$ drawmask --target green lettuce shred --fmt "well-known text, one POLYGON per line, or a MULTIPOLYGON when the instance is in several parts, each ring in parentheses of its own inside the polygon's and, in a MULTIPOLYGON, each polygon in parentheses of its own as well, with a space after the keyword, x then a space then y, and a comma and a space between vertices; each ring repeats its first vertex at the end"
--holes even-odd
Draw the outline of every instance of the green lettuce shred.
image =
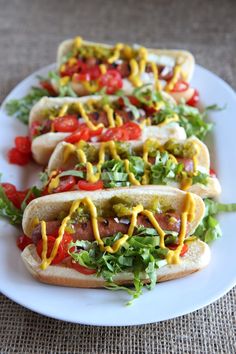
POLYGON ((215 240, 221 237, 222 235, 222 231, 220 227, 220 225, 217 219, 216 220, 216 215, 221 212, 235 212, 236 210, 236 203, 229 204, 225 204, 221 203, 208 198, 204 200, 205 206, 205 214, 203 219, 195 231, 195 235, 207 243, 210 243, 215 240))

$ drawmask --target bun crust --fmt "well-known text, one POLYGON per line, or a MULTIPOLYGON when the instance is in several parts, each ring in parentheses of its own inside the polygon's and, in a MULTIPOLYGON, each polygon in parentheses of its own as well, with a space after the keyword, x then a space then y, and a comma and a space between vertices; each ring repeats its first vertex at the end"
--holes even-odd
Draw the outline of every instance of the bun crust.
MULTIPOLYGON (((85 275, 73 269, 62 266, 49 266, 46 270, 42 270, 40 267, 41 260, 37 254, 36 249, 34 245, 29 245, 24 250, 21 255, 25 265, 34 278, 41 282, 56 285, 85 288, 100 288, 105 286, 105 281, 102 277, 98 277, 95 275, 85 275)), ((162 282, 179 278, 181 278, 204 268, 209 264, 211 255, 210 249, 207 244, 199 240, 189 242, 189 250, 181 259, 181 264, 167 265, 156 270, 157 282, 162 282)), ((114 283, 121 285, 133 284, 133 273, 119 273, 114 278, 114 283)), ((149 281, 147 276, 143 276, 143 281, 148 284, 149 281)))

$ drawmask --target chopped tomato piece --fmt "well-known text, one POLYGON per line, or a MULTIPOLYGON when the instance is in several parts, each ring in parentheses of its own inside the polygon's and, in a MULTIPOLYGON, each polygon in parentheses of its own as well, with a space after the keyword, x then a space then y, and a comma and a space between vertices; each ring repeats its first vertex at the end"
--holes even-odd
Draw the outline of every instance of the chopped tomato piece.
POLYGON ((194 92, 193 96, 186 102, 187 104, 194 107, 198 104, 199 100, 199 91, 195 89, 194 92))
POLYGON ((15 164, 23 166, 24 165, 28 164, 30 160, 31 156, 30 154, 26 154, 22 153, 16 148, 14 147, 8 151, 8 159, 11 164, 15 164))
POLYGON ((101 71, 98 65, 93 65, 95 66, 92 66, 88 68, 88 72, 91 78, 91 80, 97 80, 101 75, 101 71))
POLYGON ((105 74, 101 75, 98 81, 99 87, 101 88, 105 87, 106 89, 106 93, 108 94, 112 94, 116 92, 118 90, 122 88, 123 84, 121 75, 118 71, 114 69, 109 69, 105 74))
POLYGON ((96 273, 96 269, 86 268, 88 267, 83 266, 76 262, 71 259, 69 263, 68 262, 68 266, 83 274, 88 275, 94 274, 96 273))
POLYGON ((186 91, 189 87, 189 84, 187 82, 180 80, 182 81, 179 81, 176 83, 171 91, 172 92, 182 92, 186 91))
POLYGON ((48 91, 48 93, 52 96, 57 96, 57 92, 54 89, 52 85, 49 81, 45 80, 46 81, 40 81, 40 83, 41 87, 48 91))
POLYGON ((139 139, 142 132, 140 126, 137 124, 132 122, 128 122, 123 125, 123 129, 127 132, 128 136, 128 140, 134 140, 139 139))
POLYGON ((93 137, 101 135, 101 134, 103 130, 102 126, 101 128, 99 128, 95 130, 90 130, 90 138, 93 137))
MULTIPOLYGON (((183 244, 182 249, 180 253, 180 255, 181 257, 185 255, 184 254, 188 251, 188 246, 185 242, 185 244, 183 244)), ((171 244, 167 246, 169 247, 168 248, 172 250, 175 250, 178 246, 178 244, 171 244)))
POLYGON ((15 186, 9 183, 2 183, 1 186, 2 186, 7 197, 14 205, 15 207, 20 208, 21 204, 18 197, 18 193, 15 186))
POLYGON ((1 185, 3 188, 6 195, 8 196, 8 194, 15 194, 16 192, 16 188, 13 184, 9 183, 1 183, 1 185))
POLYGON ((140 126, 137 124, 132 122, 128 122, 123 125, 119 127, 110 128, 105 131, 101 136, 100 141, 108 141, 112 140, 116 141, 120 141, 135 140, 140 138, 142 132, 140 126))
MULTIPOLYGON (((62 260, 68 256, 68 253, 66 252, 65 251, 63 243, 61 242, 59 245, 57 253, 55 257, 52 261, 51 264, 57 264, 61 262, 62 260)), ((56 238, 52 236, 48 235, 50 236, 47 236, 47 257, 50 257, 51 253, 53 249, 56 238)), ((42 258, 43 242, 42 238, 38 243, 36 248, 37 250, 37 252, 40 258, 42 258)))
POLYGON ((83 73, 83 74, 87 73, 87 64, 80 60, 76 60, 78 61, 72 65, 68 63, 67 63, 62 66, 63 68, 64 69, 60 71, 60 75, 61 77, 68 76, 72 77, 75 73, 83 73))
POLYGON ((23 235, 25 234, 21 235, 18 237, 16 242, 19 249, 22 251, 30 244, 32 244, 32 239, 31 239, 25 235, 23 235))
POLYGON ((102 180, 100 180, 94 183, 83 180, 80 180, 78 183, 78 185, 79 189, 84 190, 90 191, 94 191, 99 189, 103 189, 103 184, 102 180))
POLYGON ((90 75, 87 71, 86 73, 74 73, 73 76, 73 81, 79 82, 90 81, 91 79, 90 75))
POLYGON ((90 130, 85 124, 85 127, 83 127, 79 126, 78 130, 77 130, 67 137, 65 139, 66 142, 72 143, 72 144, 77 142, 81 140, 88 141, 90 137, 90 130))
POLYGON ((17 136, 15 139, 15 146, 17 149, 19 151, 24 154, 30 154, 31 152, 31 144, 30 140, 28 136, 17 136))
POLYGON ((58 132, 74 132, 79 126, 78 120, 76 115, 66 115, 66 116, 54 118, 56 119, 53 121, 54 127, 54 129, 58 132))
POLYGON ((76 178, 73 176, 65 176, 60 178, 60 182, 58 187, 54 189, 53 193, 59 193, 69 191, 73 189, 73 188, 76 184, 76 178))
MULTIPOLYGON (((19 209, 21 208, 21 205, 25 198, 29 190, 28 189, 24 191, 18 191, 15 186, 9 183, 1 183, 2 186, 6 195, 11 202, 19 209)), ((32 193, 27 199, 27 204, 32 200, 34 199, 34 195, 32 193)))
POLYGON ((216 177, 216 173, 214 169, 212 168, 210 168, 210 176, 215 177, 216 177))
POLYGON ((31 140, 35 137, 39 135, 40 135, 41 127, 41 123, 37 121, 34 121, 31 125, 29 129, 30 129, 29 134, 29 136, 31 140))
POLYGON ((101 136, 99 140, 103 142, 114 140, 112 141, 125 141, 129 140, 128 138, 128 134, 123 128, 123 126, 119 127, 116 127, 107 129, 101 136))

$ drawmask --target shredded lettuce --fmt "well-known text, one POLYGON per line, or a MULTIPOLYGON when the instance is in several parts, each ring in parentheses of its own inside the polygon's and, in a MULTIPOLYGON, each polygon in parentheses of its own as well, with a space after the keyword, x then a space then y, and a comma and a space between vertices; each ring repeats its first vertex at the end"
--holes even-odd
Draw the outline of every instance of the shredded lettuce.
POLYGON ((226 204, 220 203, 211 199, 206 199, 204 200, 205 206, 205 214, 203 219, 197 228, 194 234, 202 240, 208 243, 210 243, 215 240, 221 237, 222 236, 222 232, 218 221, 215 216, 219 213, 222 212, 235 212, 236 210, 236 203, 228 204, 226 204))
POLYGON ((50 96, 49 92, 46 90, 42 88, 38 87, 32 87, 27 95, 23 97, 20 99, 13 99, 6 103, 5 108, 8 115, 13 116, 14 116, 23 123, 27 125, 28 123, 30 111, 34 104, 36 104, 42 97, 46 96, 50 96))
POLYGON ((74 91, 71 86, 70 82, 69 80, 68 84, 62 85, 60 83, 60 76, 54 71, 52 71, 48 73, 48 77, 55 83, 57 87, 59 92, 58 91, 58 96, 61 97, 66 97, 64 96, 73 97, 77 97, 77 95, 74 91))
MULTIPOLYGON (((81 265, 89 268, 97 270, 97 276, 101 276, 107 281, 107 288, 114 290, 125 290, 131 295, 133 299, 137 298, 142 292, 143 285, 142 280, 143 276, 149 279, 150 283, 147 287, 148 289, 152 289, 156 283, 156 270, 160 267, 166 265, 165 257, 169 250, 159 248, 159 237, 155 230, 142 228, 137 229, 133 236, 121 247, 119 251, 113 254, 101 251, 96 241, 90 242, 78 241, 70 243, 70 250, 69 252, 72 258, 81 265), (129 272, 133 273, 134 279, 134 290, 123 286, 121 287, 114 283, 114 276, 122 272, 129 272), (76 250, 72 248, 76 246, 76 250), (76 251, 80 248, 80 252, 76 251)), ((105 246, 113 244, 124 235, 120 233, 116 233, 115 235, 103 239, 105 246)))

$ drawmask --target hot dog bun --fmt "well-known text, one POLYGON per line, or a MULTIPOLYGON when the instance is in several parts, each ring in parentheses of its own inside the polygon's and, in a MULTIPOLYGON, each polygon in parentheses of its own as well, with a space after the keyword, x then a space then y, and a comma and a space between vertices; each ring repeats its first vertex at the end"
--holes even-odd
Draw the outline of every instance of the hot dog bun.
MULTIPOLYGON (((33 139, 31 148, 33 156, 36 162, 43 165, 47 164, 48 161, 53 151, 57 144, 65 139, 70 133, 50 132, 39 136, 33 139)), ((31 126, 33 122, 37 121, 39 122, 44 120, 44 112, 49 109, 62 107, 66 103, 86 102, 92 96, 85 96, 87 97, 75 98, 68 97, 62 98, 52 98, 44 97, 34 105, 30 113, 29 122, 29 126, 31 126)), ((162 138, 162 136, 165 141, 170 138, 181 139, 186 139, 186 134, 183 128, 178 125, 173 123, 159 127, 155 126, 144 127, 142 134, 141 141, 145 141, 147 137, 153 137, 162 138)), ((164 99, 173 103, 175 102, 167 93, 163 93, 164 99)), ((93 100, 97 100, 101 99, 101 96, 93 96, 93 100)), ((111 101, 117 99, 117 97, 111 97, 111 101)))
MULTIPOLYGON (((73 269, 61 266, 49 266, 46 270, 42 270, 40 267, 41 260, 37 253, 34 245, 29 245, 24 250, 21 255, 24 263, 29 272, 31 273, 34 278, 41 282, 57 285, 84 288, 99 288, 104 287, 105 281, 102 277, 98 277, 95 275, 85 275, 73 269)), ((211 256, 210 248, 207 244, 199 240, 196 240, 188 243, 189 249, 187 253, 181 258, 181 264, 167 265, 156 270, 157 282, 162 282, 179 278, 181 278, 204 268, 209 264, 211 256)), ((124 272, 114 276, 114 282, 121 285, 132 284, 133 282, 133 273, 124 272)), ((149 281, 145 275, 142 280, 147 283, 149 281)))
MULTIPOLYGON (((54 170, 61 168, 66 169, 70 169, 74 167, 78 162, 75 154, 71 154, 65 163, 64 158, 64 152, 68 145, 69 144, 65 142, 60 142, 56 147, 49 161, 47 170, 49 174, 54 170)), ((221 193, 221 187, 219 182, 216 177, 209 177, 207 185, 205 185, 198 183, 192 185, 187 191, 197 194, 203 198, 209 197, 215 197, 221 193)), ((210 166, 210 159, 209 152, 207 146, 196 137, 192 137, 184 140, 178 140, 179 143, 184 144, 188 142, 192 142, 198 146, 199 153, 198 154, 198 169, 201 171, 209 174, 210 166)), ((133 148, 139 148, 143 146, 144 141, 138 140, 140 141, 131 141, 130 143, 133 148)), ((180 188, 180 184, 175 182, 168 184, 177 188, 180 188)), ((99 149, 100 143, 94 143, 93 145, 99 149)), ((160 140, 158 141, 162 144, 166 141, 160 140)))
MULTIPOLYGON (((23 218, 23 229, 25 234, 30 237, 33 229, 33 221, 36 216, 40 220, 55 220, 59 213, 63 211, 68 213, 73 201, 89 196, 96 207, 103 207, 112 197, 117 196, 121 198, 126 197, 135 204, 141 203, 144 208, 148 208, 152 203, 154 198, 158 197, 160 202, 165 203, 173 209, 179 214, 183 212, 186 200, 186 192, 181 191, 170 187, 158 186, 146 186, 141 189, 137 187, 129 188, 122 188, 114 190, 87 192, 70 192, 43 197, 34 200, 29 204, 25 210, 23 218)), ((37 254, 35 245, 30 245, 22 252, 22 259, 30 273, 39 281, 51 284, 76 287, 95 288, 105 286, 105 279, 92 275, 84 275, 63 265, 51 266, 47 267, 45 271, 40 268, 41 260, 37 254)), ((204 242, 197 240, 189 241, 189 250, 181 260, 180 264, 165 265, 163 268, 158 269, 156 273, 157 281, 165 281, 185 276, 201 269, 209 263, 210 259, 210 251, 208 246, 204 242)), ((193 219, 189 224, 187 236, 192 234, 204 215, 205 209, 204 203, 200 197, 193 194, 191 196, 194 202, 193 219)), ((133 284, 133 277, 132 273, 123 272, 117 274, 114 278, 114 282, 118 284, 133 284)), ((147 276, 143 274, 143 281, 148 282, 149 280, 147 276)))
MULTIPOLYGON (((33 228, 34 218, 47 221, 55 220, 61 211, 68 213, 71 206, 74 200, 90 197, 95 205, 101 207, 106 206, 109 200, 113 197, 118 196, 121 198, 127 198, 130 202, 137 203, 141 203, 146 209, 157 196, 159 201, 169 205, 178 213, 182 212, 184 205, 186 193, 178 189, 166 186, 142 186, 142 188, 134 186, 135 187, 127 187, 108 190, 97 190, 92 192, 86 191, 81 191, 67 192, 45 196, 35 199, 29 203, 24 212, 22 226, 25 234, 30 238, 33 228)), ((192 234, 203 217, 205 209, 204 203, 200 197, 194 194, 192 196, 195 203, 194 218, 190 224, 188 234, 192 234)))

